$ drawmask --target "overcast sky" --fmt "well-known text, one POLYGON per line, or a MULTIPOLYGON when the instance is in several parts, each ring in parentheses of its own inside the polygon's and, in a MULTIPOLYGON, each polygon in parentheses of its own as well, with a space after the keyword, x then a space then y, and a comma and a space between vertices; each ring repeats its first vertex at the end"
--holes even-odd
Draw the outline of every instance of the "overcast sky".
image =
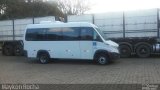
POLYGON ((89 12, 90 13, 96 13, 109 12, 124 11, 132 10, 147 9, 156 8, 160 8, 160 0, 91 0, 92 4, 91 9, 89 12))

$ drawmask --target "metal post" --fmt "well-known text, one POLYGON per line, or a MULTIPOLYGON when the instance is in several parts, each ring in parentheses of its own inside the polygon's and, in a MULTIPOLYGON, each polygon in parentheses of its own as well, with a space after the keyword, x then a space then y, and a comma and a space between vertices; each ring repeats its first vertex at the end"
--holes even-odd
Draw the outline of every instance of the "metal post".
POLYGON ((94 13, 92 16, 92 23, 95 24, 95 22, 94 13))
POLYGON ((15 40, 15 27, 14 24, 15 26, 14 20, 15 19, 12 19, 13 31, 13 40, 15 40))
POLYGON ((123 11, 123 38, 125 38, 125 13, 123 11))
POLYGON ((157 35, 158 39, 160 36, 159 32, 160 33, 159 27, 160 29, 159 20, 159 9, 157 9, 157 33, 158 31, 157 35))
POLYGON ((33 25, 35 23, 34 16, 32 19, 33 25))
POLYGON ((67 24, 68 20, 68 16, 66 15, 64 15, 64 22, 66 22, 67 24))

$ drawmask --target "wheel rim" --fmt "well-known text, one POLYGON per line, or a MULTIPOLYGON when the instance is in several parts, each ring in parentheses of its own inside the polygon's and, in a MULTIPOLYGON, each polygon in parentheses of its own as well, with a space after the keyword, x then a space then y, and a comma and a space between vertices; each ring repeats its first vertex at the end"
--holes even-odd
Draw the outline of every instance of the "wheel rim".
POLYGON ((41 56, 40 59, 41 62, 44 63, 47 61, 46 58, 47 60, 46 56, 41 56))
POLYGON ((122 48, 121 51, 122 54, 126 54, 127 53, 127 49, 126 48, 122 48))
POLYGON ((148 52, 146 48, 141 48, 140 50, 140 54, 144 55, 148 53, 146 52, 148 52))
POLYGON ((100 64, 105 64, 106 62, 106 58, 104 57, 100 57, 98 60, 100 64))
POLYGON ((4 51, 6 55, 11 55, 11 48, 8 46, 6 46, 4 51))
POLYGON ((147 50, 144 48, 143 47, 140 51, 141 54, 146 54, 147 50))
POLYGON ((15 51, 16 54, 20 54, 20 48, 16 48, 15 51))
POLYGON ((11 48, 6 48, 5 52, 6 50, 6 53, 9 53, 10 49, 11 48))
POLYGON ((138 47, 136 51, 136 54, 140 57, 145 58, 150 56, 150 50, 148 46, 142 45, 138 47))

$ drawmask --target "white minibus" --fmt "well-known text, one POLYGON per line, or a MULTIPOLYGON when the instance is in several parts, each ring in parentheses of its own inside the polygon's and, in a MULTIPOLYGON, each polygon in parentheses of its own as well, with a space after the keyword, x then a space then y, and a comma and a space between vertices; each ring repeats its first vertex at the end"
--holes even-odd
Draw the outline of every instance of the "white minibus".
POLYGON ((109 63, 112 60, 118 59, 119 55, 118 44, 108 39, 106 39, 106 37, 98 27, 93 24, 85 22, 70 22, 66 23, 60 22, 51 22, 49 23, 32 24, 27 26, 25 32, 23 41, 24 43, 24 47, 25 55, 29 58, 36 58, 33 60, 35 60, 39 59, 40 63, 44 64, 48 63, 51 59, 62 59, 71 60, 69 59, 78 60, 93 60, 102 65, 109 63))

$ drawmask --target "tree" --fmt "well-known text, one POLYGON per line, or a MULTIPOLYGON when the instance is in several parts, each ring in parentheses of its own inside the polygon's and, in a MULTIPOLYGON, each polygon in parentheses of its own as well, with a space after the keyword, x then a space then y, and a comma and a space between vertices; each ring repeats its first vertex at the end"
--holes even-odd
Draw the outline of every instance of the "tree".
POLYGON ((0 3, 0 14, 1 16, 4 12, 5 8, 4 2, 3 4, 4 0, 1 0, 0 3))
POLYGON ((87 11, 90 10, 90 1, 88 0, 59 0, 57 1, 58 5, 58 8, 66 15, 78 15, 85 14, 83 13, 87 11))
POLYGON ((46 1, 42 0, 0 0, 0 19, 14 19, 19 18, 34 17, 52 16, 63 16, 63 14, 59 9, 57 5, 57 3, 53 2, 46 1))

